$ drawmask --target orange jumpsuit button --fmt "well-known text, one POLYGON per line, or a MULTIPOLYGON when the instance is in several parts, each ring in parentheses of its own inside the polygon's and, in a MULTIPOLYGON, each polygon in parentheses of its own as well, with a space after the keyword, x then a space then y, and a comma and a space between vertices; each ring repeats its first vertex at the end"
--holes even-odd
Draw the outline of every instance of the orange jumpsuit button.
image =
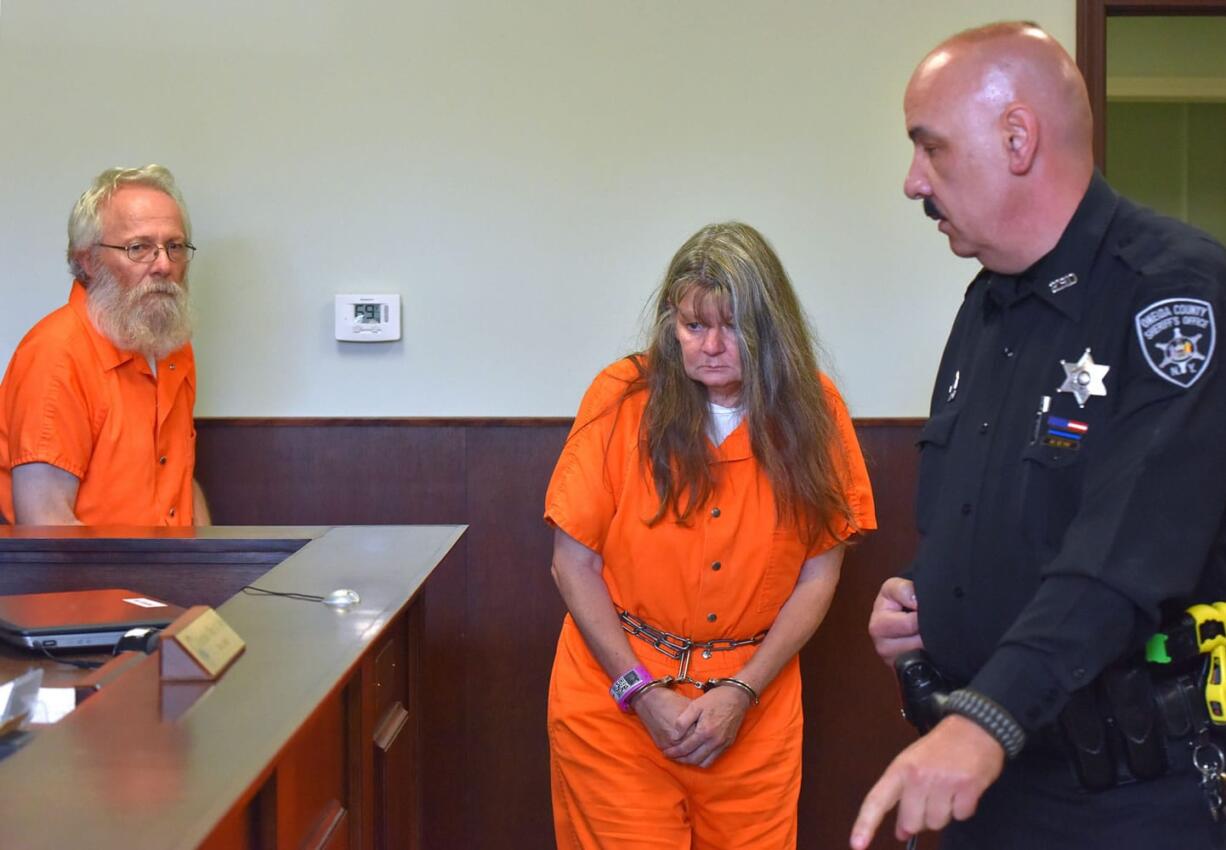
POLYGON ((714 571, 718 571, 722 568, 722 564, 720 561, 716 561, 712 563, 711 568, 714 571))
POLYGON ((158 462, 161 465, 165 465, 167 461, 167 457, 163 455, 163 456, 159 457, 158 462))
POLYGON ((710 622, 715 622, 717 619, 717 615, 714 613, 709 613, 706 618, 710 622))
POLYGON ((169 515, 172 519, 176 514, 176 509, 172 507, 169 511, 169 515))
POLYGON ((710 515, 714 518, 718 518, 720 515, 720 508, 716 507, 711 510, 710 515))

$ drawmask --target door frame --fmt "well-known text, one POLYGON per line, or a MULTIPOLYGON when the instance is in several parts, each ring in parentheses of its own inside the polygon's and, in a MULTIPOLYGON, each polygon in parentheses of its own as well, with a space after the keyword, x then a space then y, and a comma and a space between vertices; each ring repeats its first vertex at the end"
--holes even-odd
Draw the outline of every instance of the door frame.
POLYGON ((1106 21, 1108 16, 1170 16, 1193 15, 1226 15, 1226 0, 1098 0, 1077 0, 1076 59, 1086 82, 1094 121, 1093 144, 1095 162, 1101 171, 1105 166, 1106 132, 1106 21))

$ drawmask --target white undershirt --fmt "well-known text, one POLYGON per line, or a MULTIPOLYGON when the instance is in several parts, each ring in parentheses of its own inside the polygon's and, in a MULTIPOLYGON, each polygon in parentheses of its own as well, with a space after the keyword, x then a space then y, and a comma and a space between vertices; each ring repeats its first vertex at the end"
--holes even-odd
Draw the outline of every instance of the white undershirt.
POLYGON ((728 436, 737 428, 743 417, 743 410, 739 407, 726 407, 709 401, 710 416, 708 422, 708 434, 713 443, 717 446, 721 445, 728 436))

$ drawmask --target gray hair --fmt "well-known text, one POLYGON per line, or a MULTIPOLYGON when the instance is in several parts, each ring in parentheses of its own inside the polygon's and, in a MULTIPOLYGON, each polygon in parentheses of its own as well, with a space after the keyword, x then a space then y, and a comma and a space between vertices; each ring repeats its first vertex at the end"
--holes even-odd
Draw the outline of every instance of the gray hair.
POLYGON ((76 202, 69 216, 67 258, 69 269, 76 278, 86 280, 85 272, 75 256, 96 244, 101 235, 101 210, 119 188, 129 185, 146 186, 162 191, 176 201, 182 220, 185 238, 191 240, 191 225, 187 208, 171 172, 162 165, 150 164, 139 168, 110 168, 99 174, 76 202))

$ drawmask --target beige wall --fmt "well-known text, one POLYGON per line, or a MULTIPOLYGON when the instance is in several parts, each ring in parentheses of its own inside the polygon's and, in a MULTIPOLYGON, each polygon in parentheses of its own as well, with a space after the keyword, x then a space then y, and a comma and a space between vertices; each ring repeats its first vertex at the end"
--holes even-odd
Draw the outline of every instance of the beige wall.
POLYGON ((6 118, 0 160, 0 357, 5 359, 31 322, 63 301, 69 285, 62 257, 65 214, 90 177, 104 166, 160 161, 174 168, 191 205, 200 252, 192 271, 199 306, 200 415, 215 416, 470 416, 569 415, 594 371, 634 346, 644 304, 674 249, 702 223, 736 217, 757 225, 778 249, 826 343, 854 412, 861 416, 922 414, 945 333, 974 265, 949 256, 944 240, 900 190, 909 154, 899 103, 909 71, 933 42, 956 29, 998 18, 1036 18, 1067 45, 1074 43, 1074 0, 1005 0, 817 2, 690 0, 476 2, 472 0, 214 0, 207 2, 7 0, 0 16, 0 105, 6 118), (405 341, 381 346, 347 346, 332 339, 334 293, 397 291, 404 300, 405 341))

